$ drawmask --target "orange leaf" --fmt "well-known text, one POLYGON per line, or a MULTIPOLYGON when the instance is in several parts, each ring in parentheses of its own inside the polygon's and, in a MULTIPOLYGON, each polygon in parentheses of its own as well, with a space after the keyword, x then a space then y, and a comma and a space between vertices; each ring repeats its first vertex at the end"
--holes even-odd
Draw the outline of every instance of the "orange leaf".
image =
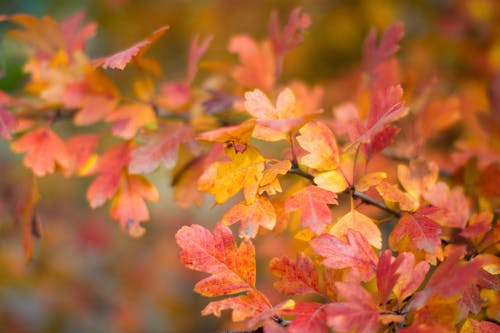
POLYGON ((290 134, 297 130, 314 117, 318 115, 321 111, 314 110, 314 112, 307 114, 300 114, 297 108, 295 96, 290 88, 285 88, 279 93, 275 107, 271 102, 267 96, 261 91, 257 89, 245 93, 245 108, 249 114, 257 120, 257 125, 254 131, 253 136, 262 140, 269 141, 288 140, 290 134))
POLYGON ((311 259, 305 253, 298 253, 295 262, 285 256, 278 258, 273 258, 269 265, 272 273, 281 279, 273 284, 276 289, 281 293, 287 295, 300 295, 313 293, 317 293, 320 291, 319 282, 319 275, 311 259))
POLYGON ((26 167, 31 168, 34 174, 40 177, 55 171, 56 165, 66 170, 70 165, 70 158, 65 143, 47 126, 35 130, 26 134, 16 141, 12 142, 11 149, 15 152, 22 152, 27 151, 27 153, 23 160, 26 167))
POLYGON ((314 177, 314 183, 318 185, 321 188, 330 191, 334 193, 338 193, 342 192, 347 189, 349 185, 346 180, 343 174, 337 170, 333 170, 329 171, 320 173, 314 177))
POLYGON ((447 217, 444 222, 441 222, 441 225, 451 227, 464 228, 470 215, 470 208, 469 203, 462 190, 458 187, 456 187, 451 191, 447 184, 442 182, 438 182, 429 187, 427 191, 423 193, 423 197, 431 204, 442 209, 447 212, 447 217))
POLYGON ((326 258, 322 262, 324 266, 337 269, 350 268, 346 278, 355 281, 368 281, 374 276, 378 259, 368 242, 361 233, 352 230, 348 230, 347 235, 348 243, 342 241, 336 237, 328 234, 322 235, 310 241, 311 246, 315 252, 326 258))
POLYGON ((434 184, 438 178, 439 169, 436 163, 422 160, 411 160, 409 167, 402 165, 398 165, 397 171, 398 179, 405 190, 416 199, 419 199, 421 194, 430 186, 434 184))
POLYGON ((394 203, 398 203, 401 210, 408 211, 415 211, 419 206, 418 200, 407 193, 402 191, 398 189, 396 185, 392 185, 386 182, 383 182, 376 186, 378 192, 384 199, 384 201, 394 203))
POLYGON ((247 203, 251 204, 256 198, 259 183, 262 178, 262 173, 264 169, 264 159, 257 150, 252 147, 248 147, 244 152, 240 153, 230 148, 226 148, 226 155, 230 157, 230 162, 216 162, 210 165, 200 177, 198 183, 199 189, 215 195, 215 200, 219 205, 225 202, 243 188, 245 199, 247 203))
POLYGON ((363 65, 368 72, 372 71, 380 63, 386 60, 399 50, 399 43, 404 35, 404 27, 401 22, 397 22, 389 27, 384 33, 379 42, 376 41, 376 31, 373 27, 364 41, 362 59, 363 57, 363 65))
POLYGON ((274 195, 278 192, 281 192, 282 190, 281 186, 277 178, 278 174, 284 175, 288 172, 291 167, 291 163, 288 159, 283 161, 280 161, 265 169, 263 173, 263 176, 260 182, 259 187, 259 194, 266 192, 270 195, 274 195))
POLYGON ((385 179, 387 178, 387 174, 384 172, 372 172, 364 175, 357 181, 355 187, 357 191, 361 192, 365 192, 369 190, 370 188, 379 184, 385 179))
POLYGON ((25 262, 28 262, 32 259, 34 247, 34 237, 41 237, 41 224, 38 216, 35 211, 36 205, 41 198, 35 178, 33 177, 31 182, 22 197, 17 204, 15 212, 16 217, 21 220, 22 242, 25 262))
POLYGON ((140 226, 139 222, 149 220, 149 213, 144 200, 153 201, 157 201, 159 197, 157 190, 147 179, 139 175, 129 175, 123 172, 117 192, 112 201, 111 208, 111 214, 112 218, 120 222, 123 229, 127 231, 132 237, 139 237, 143 235, 145 230, 140 226))
POLYGON ((287 327, 287 332, 292 333, 299 333, 303 332, 314 333, 328 333, 327 318, 325 307, 327 305, 323 304, 314 302, 297 302, 293 310, 287 311, 287 313, 297 315, 287 327))
POLYGON ((336 195, 329 191, 325 190, 313 185, 310 185, 291 196, 286 199, 285 206, 286 212, 291 212, 300 208, 302 217, 301 219, 302 225, 311 229, 314 233, 319 234, 324 230, 326 225, 330 223, 332 219, 331 212, 327 204, 338 204, 336 195))
POLYGON ((255 125, 255 119, 249 119, 237 125, 229 126, 202 133, 198 137, 199 140, 203 140, 211 142, 218 142, 226 144, 226 146, 234 146, 237 151, 242 152, 247 148, 245 147, 249 144, 255 125))
POLYGON ((269 41, 264 41, 259 45, 254 39, 247 35, 236 35, 231 37, 228 48, 229 52, 238 54, 241 64, 235 68, 232 74, 235 80, 245 87, 250 88, 256 88, 268 91, 272 88, 275 82, 276 65, 271 46, 269 41))
POLYGON ((192 39, 190 45, 188 55, 187 78, 188 81, 192 81, 196 74, 197 70, 197 66, 199 61, 208 48, 214 36, 207 36, 198 46, 199 35, 195 35, 192 39))
POLYGON ((276 222, 276 214, 273 206, 267 198, 263 196, 259 196, 253 203, 249 204, 243 201, 233 206, 222 216, 221 223, 225 225, 231 225, 241 220, 241 225, 239 231, 239 236, 246 239, 253 238, 257 235, 258 230, 260 226, 271 231, 274 227, 276 222))
POLYGON ((104 120, 107 122, 113 122, 112 131, 113 134, 124 139, 131 139, 142 126, 156 121, 156 116, 151 106, 147 104, 137 103, 131 104, 122 106, 108 113, 104 120))
POLYGON ((74 136, 69 139, 66 144, 69 155, 69 165, 65 172, 65 176, 70 176, 85 165, 93 153, 98 143, 100 137, 96 134, 83 134, 74 136))
POLYGON ((351 210, 351 211, 340 218, 330 229, 328 233, 334 236, 343 241, 347 241, 347 234, 348 230, 354 230, 360 232, 372 246, 380 250, 382 246, 382 235, 380 230, 376 224, 367 216, 355 210, 351 210))
POLYGON ((128 168, 129 172, 134 174, 141 173, 149 173, 157 169, 161 163, 168 169, 172 169, 177 163, 179 149, 181 142, 194 154, 198 153, 199 148, 198 143, 195 139, 194 133, 190 127, 180 122, 171 122, 169 123, 162 123, 158 131, 145 133, 140 135, 140 140, 145 141, 145 144, 137 147, 132 150, 130 154, 131 160, 128 168))
POLYGON ((244 294, 209 303, 202 313, 203 315, 212 314, 219 316, 221 311, 227 309, 233 309, 233 320, 238 321, 252 316, 270 307, 269 303, 263 294, 255 289, 256 270, 255 263, 255 250, 253 244, 248 240, 243 240, 238 248, 229 228, 219 223, 215 227, 213 234, 200 225, 184 226, 176 233, 176 242, 181 248, 180 258, 183 265, 190 269, 205 272, 211 275, 197 283, 194 288, 197 293, 210 297, 229 295, 245 292, 244 294))
POLYGON ((128 63, 135 57, 139 57, 143 55, 157 39, 163 35, 169 27, 166 25, 154 31, 151 35, 137 43, 126 49, 112 55, 96 59, 93 62, 95 67, 110 68, 115 69, 115 68, 123 70, 128 63))
POLYGON ((297 137, 297 141, 303 149, 304 149, 309 153, 300 157, 299 162, 308 167, 321 171, 326 171, 336 169, 339 163, 339 153, 335 137, 332 132, 323 122, 317 121, 312 121, 305 125, 300 130, 300 136, 297 137))

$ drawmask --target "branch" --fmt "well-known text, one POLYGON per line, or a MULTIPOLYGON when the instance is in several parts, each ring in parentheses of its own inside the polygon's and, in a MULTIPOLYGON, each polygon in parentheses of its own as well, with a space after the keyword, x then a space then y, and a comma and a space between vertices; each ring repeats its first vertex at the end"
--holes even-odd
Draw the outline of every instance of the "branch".
MULTIPOLYGON (((263 327, 258 327, 257 329, 251 330, 236 331, 226 330, 221 333, 262 333, 264 332, 263 327)), ((290 323, 290 321, 284 319, 277 315, 276 315, 272 317, 273 321, 275 322, 279 325, 283 327, 287 327, 290 323)))
MULTIPOLYGON (((364 203, 378 208, 400 219, 402 215, 401 213, 390 208, 383 203, 376 200, 360 192, 356 191, 354 187, 351 187, 344 191, 344 193, 349 194, 349 193, 354 197, 360 200, 364 203)), ((288 172, 288 173, 297 175, 312 181, 314 180, 314 176, 302 170, 297 166, 293 166, 288 172)))

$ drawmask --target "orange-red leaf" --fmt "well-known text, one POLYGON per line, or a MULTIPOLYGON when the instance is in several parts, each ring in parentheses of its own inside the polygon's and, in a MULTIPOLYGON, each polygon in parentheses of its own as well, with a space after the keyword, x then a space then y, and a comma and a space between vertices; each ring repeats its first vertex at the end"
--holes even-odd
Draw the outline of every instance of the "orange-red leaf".
POLYGON ((262 178, 259 185, 259 194, 266 192, 270 195, 274 195, 278 192, 282 192, 282 189, 278 179, 277 178, 278 175, 284 175, 288 172, 291 167, 291 163, 288 159, 283 161, 280 161, 268 167, 264 170, 262 178))
POLYGON ((285 209, 288 213, 298 209, 301 209, 301 221, 304 226, 310 228, 314 233, 319 234, 325 229, 326 225, 330 223, 332 219, 331 212, 327 204, 338 204, 336 194, 313 185, 310 185, 291 196, 286 199, 285 205, 285 209))
POLYGON ((111 214, 112 218, 120 222, 121 227, 128 232, 131 236, 136 237, 142 236, 145 230, 141 227, 139 222, 149 220, 149 213, 144 200, 153 201, 157 201, 159 197, 157 190, 147 179, 139 175, 129 175, 123 172, 116 194, 113 199, 111 205, 111 214))
POLYGON ((198 43, 199 35, 195 35, 192 39, 190 45, 188 55, 187 78, 188 81, 192 81, 196 74, 197 70, 197 66, 199 61, 208 48, 214 36, 207 36, 199 45, 198 43))
POLYGON ((311 246, 315 252, 326 258, 322 262, 325 266, 336 269, 350 268, 347 278, 353 281, 369 281, 375 274, 378 259, 368 242, 361 233, 352 230, 348 230, 347 237, 349 243, 343 242, 334 236, 326 234, 314 239, 310 242, 311 246))
POLYGON ((140 135, 140 139, 146 143, 133 149, 130 154, 131 160, 128 168, 129 172, 134 174, 141 173, 149 173, 155 170, 162 164, 168 169, 172 169, 176 165, 178 157, 178 153, 181 143, 189 149, 195 155, 199 149, 198 143, 195 139, 195 135, 190 126, 188 126, 180 122, 174 122, 172 123, 165 123, 161 124, 157 132, 148 132, 140 135))
POLYGON ((266 91, 270 90, 273 86, 275 82, 276 65, 271 45, 268 41, 263 41, 260 45, 251 37, 247 35, 236 35, 231 37, 228 48, 229 52, 238 54, 241 64, 235 68, 232 74, 235 80, 236 80, 245 87, 250 88, 257 88, 266 91))
POLYGON ((113 122, 112 129, 113 134, 124 139, 131 139, 142 126, 156 121, 156 116, 151 106, 147 104, 137 103, 121 106, 107 114, 104 121, 113 122))
POLYGON ((234 146, 235 150, 242 152, 246 149, 246 147, 249 143, 256 123, 255 119, 249 119, 237 125, 236 125, 219 128, 214 130, 202 133, 198 137, 199 140, 203 140, 211 142, 219 142, 228 145, 234 146))
POLYGON ((281 29, 278 14, 275 10, 272 13, 269 22, 269 33, 274 52, 278 59, 288 52, 302 43, 305 30, 311 25, 311 17, 306 13, 302 12, 302 8, 298 7, 291 11, 287 22, 281 29))
POLYGON ((38 176, 42 176, 54 172, 57 165, 63 169, 69 168, 70 162, 70 158, 65 143, 47 126, 28 132, 28 133, 12 143, 10 148, 15 152, 27 152, 27 153, 23 160, 26 167, 31 168, 34 174, 38 176))
POLYGON ((269 265, 272 273, 281 279, 273 284, 276 289, 281 293, 287 295, 301 295, 305 294, 316 293, 320 290, 319 285, 319 275, 311 259, 305 253, 299 252, 294 263, 290 258, 285 256, 278 258, 273 258, 269 265))
POLYGON ((154 31, 151 35, 128 48, 112 55, 100 58, 94 60, 94 66, 98 67, 115 69, 115 68, 123 70, 128 63, 135 57, 138 57, 145 53, 155 41, 165 33, 169 26, 162 26, 162 27, 154 31))
POLYGON ((431 204, 437 207, 441 208, 447 212, 447 217, 444 222, 444 226, 462 228, 464 228, 470 215, 470 208, 469 203, 462 190, 458 187, 454 187, 452 191, 447 184, 443 182, 438 182, 429 187, 427 191, 423 193, 423 197, 431 204))
POLYGON ((341 302, 331 303, 326 306, 327 318, 328 325, 336 332, 350 332, 369 333, 376 332, 379 325, 379 309, 377 304, 374 300, 369 292, 357 283, 347 282, 335 282, 340 297, 347 301, 341 302))
POLYGON ((300 136, 297 137, 297 141, 303 149, 309 153, 300 157, 299 162, 308 167, 321 171, 326 171, 336 169, 339 163, 339 153, 335 137, 332 132, 323 122, 317 121, 312 121, 303 126, 300 130, 300 136))
POLYGON ((355 187, 357 191, 361 192, 365 192, 369 190, 370 188, 379 184, 385 179, 387 178, 387 174, 384 172, 372 172, 364 175, 357 181, 355 187))
POLYGON ((245 201, 240 202, 229 209, 223 216, 220 222, 225 225, 231 225, 241 220, 241 224, 239 230, 239 236, 246 239, 253 238, 257 235, 258 230, 260 226, 268 230, 272 230, 276 222, 276 214, 273 206, 267 198, 263 196, 259 196, 254 202, 249 204, 245 201))
POLYGON ((212 314, 219 316, 221 311, 227 309, 233 309, 233 320, 241 320, 254 315, 270 307, 265 297, 255 289, 256 270, 255 263, 255 250, 253 244, 248 240, 243 240, 238 248, 230 229, 219 223, 215 228, 213 233, 199 225, 184 226, 177 232, 176 237, 177 244, 181 247, 180 259, 187 268, 208 273, 212 275, 196 283, 195 291, 205 296, 212 297, 227 295, 232 295, 237 293, 246 292, 245 294, 209 303, 202 313, 203 315, 212 314))
POLYGON ((69 176, 76 172, 85 165, 88 160, 94 152, 99 140, 99 135, 95 134, 83 134, 74 136, 69 139, 66 144, 69 156, 69 165, 65 172, 65 176, 69 176))
POLYGON ((22 242, 25 262, 29 262, 32 258, 34 249, 34 237, 41 237, 40 231, 41 227, 39 218, 35 210, 37 204, 41 198, 35 178, 33 178, 23 194, 23 197, 17 202, 15 214, 21 223, 22 235, 22 242))
POLYGON ((327 317, 325 309, 325 304, 318 303, 314 302, 297 302, 293 310, 287 311, 291 314, 297 315, 287 327, 287 332, 292 333, 299 333, 303 332, 314 333, 328 333, 328 327, 326 323, 327 317))
POLYGON ((428 216, 436 213, 439 209, 432 206, 423 206, 414 213, 410 214, 405 214, 399 221, 389 236, 389 247, 395 251, 405 251, 406 249, 402 247, 403 241, 406 236, 414 247, 414 248, 425 251, 427 253, 431 254, 436 253, 441 244, 441 241, 439 236, 442 232, 440 226, 428 216))
POLYGON ((386 202, 394 203, 398 203, 400 209, 406 211, 413 211, 417 209, 419 205, 419 203, 417 199, 407 193, 400 190, 396 185, 392 185, 386 182, 383 182, 376 186, 378 193, 383 197, 386 202))
POLYGON ((380 63, 386 60, 399 50, 399 43, 404 35, 404 26, 400 21, 391 26, 385 31, 378 44, 376 40, 376 32, 375 28, 372 28, 369 33, 364 42, 363 51, 363 64, 366 70, 370 72, 380 63))
POLYGON ((419 160, 412 160, 409 166, 400 164, 397 169, 398 179, 405 190, 415 198, 419 199, 421 194, 430 186, 434 184, 438 178, 439 169, 436 163, 417 159, 419 160))

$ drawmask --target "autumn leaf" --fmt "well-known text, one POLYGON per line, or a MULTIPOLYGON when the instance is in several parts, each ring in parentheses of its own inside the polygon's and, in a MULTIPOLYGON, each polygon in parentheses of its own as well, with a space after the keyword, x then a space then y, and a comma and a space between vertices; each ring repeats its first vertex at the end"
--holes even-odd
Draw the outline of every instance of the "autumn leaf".
POLYGON ((208 36, 199 43, 198 44, 199 35, 195 35, 192 39, 190 45, 188 54, 187 77, 187 81, 190 82, 194 79, 197 71, 197 66, 199 61, 203 55, 207 50, 214 36, 208 36))
POLYGON ((428 216, 436 213, 439 209, 432 206, 423 206, 414 213, 410 214, 406 214, 402 217, 389 235, 389 247, 395 251, 406 251, 405 244, 407 240, 412 244, 415 249, 422 250, 428 253, 433 254, 437 252, 441 244, 441 241, 439 236, 442 232, 440 226, 428 216))
POLYGON ((381 182, 376 188, 378 192, 386 202, 393 203, 398 203, 400 209, 404 211, 415 211, 419 207, 419 203, 417 199, 409 194, 398 189, 396 185, 392 185, 386 182, 381 182))
POLYGON ((108 200, 112 198, 118 189, 122 175, 130 160, 129 153, 130 148, 128 143, 121 143, 111 148, 89 166, 83 170, 82 175, 89 175, 95 173, 99 174, 89 187, 87 191, 87 199, 91 207, 94 208, 101 206, 108 200))
POLYGON ((215 144, 212 148, 206 155, 203 155, 196 158, 190 163, 188 168, 183 168, 176 174, 174 176, 172 180, 172 185, 174 188, 174 198, 177 204, 182 208, 187 208, 193 204, 200 206, 199 205, 203 202, 204 193, 198 190, 198 180, 208 166, 215 162, 223 152, 223 147, 219 144, 215 144))
POLYGON ((228 226, 240 221, 241 223, 239 230, 239 234, 240 238, 248 239, 256 237, 259 227, 260 226, 268 230, 272 230, 274 228, 276 221, 276 214, 270 201, 265 196, 258 196, 253 203, 249 204, 245 201, 240 202, 232 207, 222 216, 221 223, 228 226))
POLYGON ((307 13, 303 13, 301 8, 297 7, 291 11, 287 22, 281 30, 278 13, 273 11, 269 20, 269 34, 276 60, 279 72, 281 72, 283 61, 283 56, 288 52, 302 43, 305 30, 311 25, 311 18, 307 13))
POLYGON ((74 173, 77 173, 79 169, 83 168, 91 157, 98 143, 100 136, 96 134, 80 134, 72 137, 68 139, 66 145, 69 157, 69 163, 68 167, 65 171, 65 176, 70 176, 74 173))
POLYGON ((215 200, 219 205, 225 202, 243 188, 244 195, 246 202, 250 204, 255 201, 258 189, 258 185, 262 177, 262 173, 264 169, 264 159, 256 149, 252 147, 248 147, 245 151, 240 153, 230 148, 225 148, 226 154, 231 160, 226 162, 215 162, 208 167, 199 179, 198 186, 200 190, 215 195, 215 200))
POLYGON ((497 324, 493 322, 487 321, 478 321, 471 318, 470 318, 465 321, 460 331, 460 333, 495 333, 500 331, 500 325, 497 324))
POLYGON ((417 159, 419 160, 412 160, 409 166, 403 165, 402 164, 398 165, 397 171, 398 179, 405 190, 416 199, 420 198, 421 194, 427 190, 429 186, 433 185, 437 181, 438 177, 439 169, 436 163, 417 159))
POLYGON ((399 43, 404 35, 404 27, 401 22, 397 22, 389 27, 384 33, 379 42, 376 41, 376 32, 375 28, 372 28, 369 33, 364 42, 362 56, 363 65, 366 71, 371 72, 377 65, 386 60, 399 50, 399 43))
POLYGON ((40 238, 41 234, 41 226, 40 219, 35 209, 37 204, 40 200, 41 196, 39 192, 37 183, 35 178, 33 177, 27 187, 24 191, 23 195, 16 204, 15 215, 18 220, 20 220, 21 225, 24 260, 27 262, 31 261, 33 255, 35 238, 40 238))
POLYGON ((343 241, 347 241, 347 236, 348 230, 352 230, 357 231, 362 234, 369 243, 374 247, 381 250, 382 244, 382 235, 380 230, 376 224, 367 216, 353 209, 348 213, 341 217, 330 229, 328 233, 343 241))
POLYGON ((456 187, 451 190, 447 184, 443 182, 437 182, 429 187, 423 194, 423 198, 431 204, 442 209, 448 213, 445 221, 441 222, 441 225, 451 227, 464 228, 470 215, 470 208, 469 203, 462 190, 458 187, 456 187))
POLYGON ((355 189, 359 192, 366 192, 372 187, 379 185, 383 180, 387 178, 387 174, 384 172, 372 172, 370 173, 365 174, 356 182, 355 189))
POLYGON ((301 222, 303 226, 307 227, 316 234, 320 234, 325 229, 326 225, 330 223, 332 219, 331 212, 327 204, 338 204, 336 195, 329 191, 325 190, 313 185, 310 185, 291 196, 286 199, 285 204, 285 208, 286 212, 291 212, 300 209, 301 211, 301 222))
POLYGON ((338 170, 332 170, 317 174, 314 178, 314 183, 318 185, 318 187, 329 191, 335 193, 340 193, 347 189, 349 185, 344 175, 338 170))
POLYGON ((137 43, 126 49, 112 55, 100 58, 94 60, 93 63, 95 67, 101 67, 104 69, 109 68, 114 69, 118 69, 123 70, 130 61, 136 57, 142 56, 151 46, 151 45, 169 29, 169 26, 166 25, 161 27, 153 32, 151 35, 137 43))
POLYGON ((303 149, 309 152, 298 159, 300 163, 308 167, 321 171, 329 171, 337 168, 340 160, 339 153, 335 137, 331 131, 323 122, 317 121, 312 121, 304 125, 300 130, 300 136, 297 137, 297 141, 303 149))
POLYGON ((181 247, 180 260, 187 268, 208 273, 211 275, 195 284, 195 291, 204 296, 213 297, 238 294, 244 292, 244 294, 209 303, 202 312, 203 315, 213 314, 219 317, 222 310, 233 309, 233 321, 241 321, 271 307, 265 296, 255 289, 256 270, 255 265, 255 250, 253 244, 248 240, 243 240, 238 248, 229 228, 219 223, 215 227, 213 234, 200 225, 184 226, 176 233, 176 243, 181 247))
POLYGON ((121 106, 108 113, 105 118, 105 122, 113 122, 112 129, 113 134, 124 139, 131 139, 139 129, 148 124, 156 121, 156 116, 153 109, 150 105, 141 103, 130 104, 121 106))
POLYGON ((278 175, 284 175, 288 172, 292 165, 289 160, 283 160, 285 161, 280 161, 266 168, 263 173, 263 176, 260 182, 258 192, 260 195, 266 192, 270 195, 274 195, 277 193, 282 191, 282 189, 278 179, 277 178, 278 175))
POLYGON ((241 64, 237 66, 232 73, 233 78, 246 88, 255 88, 268 91, 273 87, 275 82, 276 64, 271 45, 269 41, 264 41, 259 44, 251 37, 247 35, 236 35, 231 37, 228 47, 228 52, 238 54, 241 64))
POLYGON ((325 266, 336 269, 350 268, 346 278, 355 281, 368 281, 374 276, 378 259, 368 242, 361 233, 352 230, 348 230, 347 235, 348 243, 345 242, 332 235, 325 234, 311 240, 310 244, 314 251, 324 257, 322 262, 325 266))
POLYGON ((308 332, 313 333, 328 333, 328 327, 326 323, 327 319, 327 315, 325 309, 326 305, 324 304, 313 302, 297 302, 293 310, 287 311, 290 313, 296 315, 288 326, 287 328, 287 332, 292 333, 308 332))
POLYGON ((139 140, 146 143, 133 149, 130 153, 130 163, 128 167, 129 172, 133 174, 143 173, 145 174, 153 171, 163 164, 166 169, 171 169, 176 165, 180 146, 182 144, 188 148, 193 154, 197 154, 199 150, 199 146, 194 133, 190 127, 180 122, 171 122, 167 123, 161 123, 156 132, 147 132, 143 133, 139 136, 139 140))
POLYGON ((257 89, 245 93, 245 100, 244 105, 247 112, 257 120, 257 125, 253 132, 253 136, 262 140, 271 141, 288 140, 290 134, 297 130, 310 120, 318 115, 321 111, 315 110, 310 113, 300 113, 296 106, 296 99, 294 94, 290 88, 285 88, 279 94, 276 101, 276 105, 273 105, 269 99, 261 90, 257 89))
POLYGON ((64 170, 70 166, 70 157, 68 153, 67 148, 63 141, 48 126, 44 126, 33 131, 27 133, 17 140, 11 143, 11 148, 13 152, 27 152, 23 160, 25 166, 31 169, 35 175, 40 177, 54 172, 57 166, 64 170))
POLYGON ((237 125, 223 127, 210 131, 202 133, 198 135, 198 139, 211 142, 218 142, 223 143, 227 146, 233 146, 236 151, 243 153, 249 143, 256 123, 255 119, 249 119, 237 125))
POLYGON ((317 293, 320 291, 319 282, 319 275, 311 259, 304 253, 300 252, 297 255, 295 262, 285 256, 278 258, 274 258, 270 261, 269 266, 273 275, 274 275, 281 279, 273 284, 276 289, 281 293, 287 295, 300 295, 313 293, 317 293))
POLYGON ((157 189, 145 178, 139 175, 130 175, 123 173, 116 193, 111 204, 111 214, 112 218, 118 221, 124 230, 134 237, 139 237, 143 235, 145 230, 141 227, 139 222, 149 220, 149 212, 144 200, 152 201, 156 201, 160 198, 157 189))
POLYGON ((389 249, 383 252, 379 259, 377 267, 377 285, 379 297, 379 301, 381 304, 385 303, 393 292, 400 303, 407 297, 413 294, 423 281, 429 269, 429 264, 423 261, 414 266, 414 254, 407 252, 402 252, 394 259, 389 249))
POLYGON ((377 304, 374 300, 369 292, 357 283, 347 282, 337 282, 335 283, 339 296, 346 301, 331 303, 326 306, 327 318, 327 325, 337 332, 350 332, 354 330, 360 333, 367 333, 376 332, 379 325, 379 309, 377 304))

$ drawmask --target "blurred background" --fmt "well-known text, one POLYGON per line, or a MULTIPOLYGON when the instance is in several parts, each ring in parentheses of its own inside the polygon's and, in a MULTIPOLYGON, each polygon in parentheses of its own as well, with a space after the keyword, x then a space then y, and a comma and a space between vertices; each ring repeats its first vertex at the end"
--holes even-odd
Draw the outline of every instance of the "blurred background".
MULTIPOLYGON (((161 169, 151 176, 161 193, 160 202, 150 205, 152 217, 145 236, 139 239, 131 239, 108 216, 107 207, 91 210, 84 196, 90 178, 65 179, 62 175, 46 176, 38 181, 42 199, 37 209, 41 222, 41 237, 36 241, 33 261, 24 263, 19 222, 11 217, 16 203, 30 183, 29 173, 22 167, 22 156, 12 154, 6 141, 0 141, 0 332, 216 332, 240 326, 230 324, 228 313, 221 319, 200 316, 200 312, 210 300, 194 295, 193 286, 203 275, 183 269, 177 258, 178 250, 173 236, 182 225, 196 223, 212 228, 226 206, 211 208, 213 202, 207 199, 203 207, 181 210, 175 206, 169 186, 171 175, 161 169)), ((278 10, 283 22, 291 9, 300 5, 311 17, 313 22, 301 47, 292 51, 285 60, 283 82, 298 79, 325 86, 324 108, 329 111, 333 105, 350 97, 351 74, 359 70, 362 43, 371 26, 380 31, 396 21, 404 21, 406 33, 399 56, 403 67, 409 68, 404 78, 416 83, 435 75, 441 79, 440 89, 448 93, 458 92, 463 84, 472 85, 485 97, 488 81, 500 67, 499 10, 496 1, 406 0, 351 1, 319 0, 304 1, 164 0, 44 0, 0 0, 0 14, 29 13, 37 16, 48 15, 59 20, 81 9, 98 24, 97 34, 90 42, 88 52, 93 57, 111 54, 140 40, 162 25, 169 24, 171 29, 151 48, 150 54, 161 62, 166 80, 176 80, 184 74, 189 40, 196 33, 216 36, 204 59, 236 63, 237 58, 226 51, 231 34, 249 33, 259 40, 267 37, 267 22, 272 9, 278 10)), ((15 93, 25 80, 21 69, 25 56, 16 43, 3 35, 12 25, 0 22, 0 89, 15 93)), ((265 269, 269 258, 281 254, 288 237, 267 235, 258 240, 257 251, 262 260, 257 275, 276 302, 284 299, 272 291, 272 278, 265 269)), ((120 79, 127 80, 126 72, 120 79)))

